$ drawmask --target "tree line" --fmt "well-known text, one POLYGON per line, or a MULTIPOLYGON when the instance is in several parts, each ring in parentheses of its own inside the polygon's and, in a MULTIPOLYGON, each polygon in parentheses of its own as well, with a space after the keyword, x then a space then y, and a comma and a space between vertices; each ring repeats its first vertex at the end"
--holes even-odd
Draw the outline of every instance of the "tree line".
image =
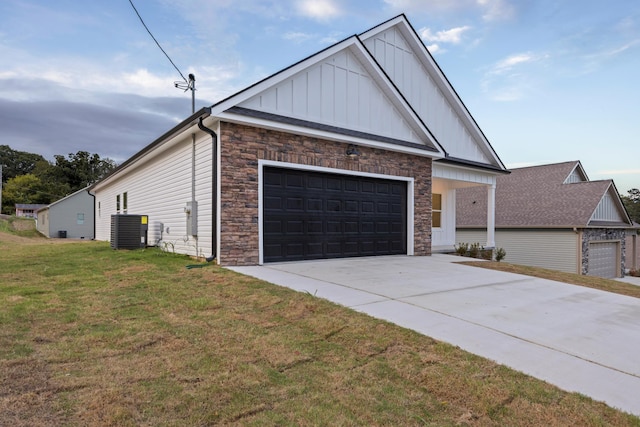
POLYGON ((15 204, 49 204, 90 185, 100 180, 117 167, 115 161, 84 151, 62 155, 55 155, 53 162, 47 161, 42 155, 28 152, 13 150, 7 145, 0 145, 0 164, 2 168, 2 214, 13 214, 15 210, 15 204))
POLYGON ((624 204, 631 219, 636 223, 640 223, 640 190, 636 188, 627 191, 628 196, 621 195, 621 197, 624 204))
MULTIPOLYGON (((54 162, 49 162, 42 156, 38 154, 14 150, 6 145, 0 145, 0 165, 2 165, 2 213, 9 214, 15 213, 15 203, 49 204, 90 185, 98 181, 110 173, 117 166, 115 162, 108 158, 102 158, 97 154, 91 154, 85 151, 79 151, 75 154, 71 153, 66 156, 60 155, 54 155, 54 162)), ((628 195, 621 195, 622 200, 632 220, 640 224, 640 190, 635 188, 627 191, 628 195)))

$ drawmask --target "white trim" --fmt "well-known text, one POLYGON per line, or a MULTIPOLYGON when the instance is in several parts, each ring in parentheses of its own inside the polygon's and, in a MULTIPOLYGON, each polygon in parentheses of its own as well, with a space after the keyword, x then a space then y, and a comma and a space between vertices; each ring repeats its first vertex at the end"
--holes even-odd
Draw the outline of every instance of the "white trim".
POLYGON ((212 209, 216 209, 216 237, 215 235, 216 243, 216 261, 219 266, 221 262, 220 258, 221 254, 221 229, 222 223, 221 219, 222 215, 221 192, 222 181, 221 166, 221 150, 222 146, 221 141, 221 122, 217 120, 215 131, 217 135, 216 140, 217 148, 216 146, 217 159, 211 159, 217 163, 213 165, 214 169, 212 172, 216 174, 217 176, 216 180, 217 188, 211 190, 216 192, 216 206, 212 206, 212 209))
POLYGON ((487 235, 486 248, 495 248, 496 245, 495 240, 495 204, 496 184, 493 184, 487 187, 487 235))
POLYGON ((394 27, 396 27, 410 46, 415 54, 416 59, 420 62, 448 101, 450 106, 465 125, 469 132, 475 136, 475 140, 482 152, 493 160, 494 164, 506 171, 506 168, 471 114, 425 45, 404 15, 400 15, 357 36, 364 42, 369 39, 394 27))
POLYGON ((325 167, 259 159, 258 164, 258 218, 259 240, 259 265, 264 265, 263 228, 263 171, 264 167, 276 167, 284 169, 292 169, 325 173, 340 175, 347 175, 408 182, 407 183, 407 197, 406 201, 407 217, 407 255, 411 256, 414 255, 414 184, 415 180, 413 177, 409 177, 363 172, 325 167))
MULTIPOLYGON (((211 107, 211 116, 218 118, 229 118, 230 116, 227 110, 234 106, 237 106, 255 96, 275 86, 289 78, 343 50, 350 50, 367 70, 383 92, 398 110, 419 138, 431 145, 436 151, 432 152, 429 157, 442 158, 446 155, 440 144, 418 115, 371 55, 357 36, 353 36, 311 56, 290 67, 283 70, 216 104, 211 107)), ((332 135, 335 140, 335 134, 327 133, 327 135, 332 135)), ((417 154, 423 150, 416 150, 417 154)))

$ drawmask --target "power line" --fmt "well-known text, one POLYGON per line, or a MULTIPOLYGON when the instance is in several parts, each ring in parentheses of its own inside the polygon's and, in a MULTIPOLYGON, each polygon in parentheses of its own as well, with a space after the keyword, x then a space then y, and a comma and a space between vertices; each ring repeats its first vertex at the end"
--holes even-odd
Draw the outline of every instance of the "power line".
POLYGON ((159 48, 164 54, 173 66, 181 76, 183 80, 189 84, 189 82, 184 76, 179 69, 171 59, 153 35, 145 23, 143 19, 136 8, 132 0, 128 0, 134 10, 139 19, 146 30, 151 37, 159 48))

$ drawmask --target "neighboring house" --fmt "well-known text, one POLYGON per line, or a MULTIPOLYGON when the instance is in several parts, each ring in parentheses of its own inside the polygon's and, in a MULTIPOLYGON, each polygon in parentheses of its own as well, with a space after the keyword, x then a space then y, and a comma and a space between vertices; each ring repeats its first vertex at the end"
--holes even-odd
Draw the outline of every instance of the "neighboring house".
MULTIPOLYGON (((203 108, 124 162, 110 175, 91 188, 96 198, 96 239, 110 240, 112 214, 148 215, 148 243, 190 255, 215 257, 223 265, 253 265, 267 262, 389 254, 430 255, 433 248, 455 244, 455 188, 481 185, 490 214, 485 226, 493 231, 493 197, 497 175, 508 173, 494 150, 404 15, 398 16, 362 34, 347 38, 207 108, 203 108)), ((493 244, 491 232, 486 243, 493 244)))
MULTIPOLYGON (((624 276, 625 266, 627 234, 633 226, 612 180, 590 181, 578 160, 563 163, 513 169, 510 175, 498 177, 496 193, 496 246, 506 249, 506 262, 541 267, 562 271, 610 278, 624 276)), ((486 208, 482 194, 474 188, 457 191, 457 241, 467 243, 482 242, 485 236, 486 208)))
POLYGON ((640 224, 633 222, 632 229, 627 230, 626 239, 626 249, 625 266, 627 270, 640 271, 640 224))
POLYGON ((36 212, 41 208, 46 206, 46 204, 15 204, 15 214, 17 217, 36 218, 36 212))
POLYGON ((57 237, 80 239, 94 239, 95 222, 94 207, 94 198, 89 192, 88 188, 84 188, 57 201, 47 206, 47 205, 37 211, 37 228, 40 233, 50 238, 57 237))

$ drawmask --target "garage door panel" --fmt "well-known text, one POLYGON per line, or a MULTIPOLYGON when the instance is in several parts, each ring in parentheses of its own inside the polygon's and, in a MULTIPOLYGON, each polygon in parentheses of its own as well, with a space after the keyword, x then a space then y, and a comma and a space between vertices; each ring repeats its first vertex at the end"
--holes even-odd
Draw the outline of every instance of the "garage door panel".
POLYGON ((273 168, 267 167, 264 172, 265 179, 263 188, 264 262, 390 254, 406 254, 406 183, 365 177, 336 175, 324 173, 273 168), (284 176, 278 179, 277 174, 284 176))
POLYGON ((588 276, 589 275, 608 278, 613 278, 618 276, 618 264, 619 242, 593 242, 589 244, 588 276))

